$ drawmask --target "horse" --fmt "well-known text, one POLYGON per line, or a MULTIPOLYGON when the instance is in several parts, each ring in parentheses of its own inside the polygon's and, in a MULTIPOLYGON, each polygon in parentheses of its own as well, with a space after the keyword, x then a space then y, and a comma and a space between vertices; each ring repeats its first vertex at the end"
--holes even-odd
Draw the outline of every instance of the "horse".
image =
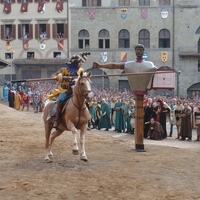
POLYGON ((73 94, 66 103, 65 110, 60 118, 58 127, 55 131, 51 133, 53 128, 53 124, 54 118, 47 120, 51 109, 55 102, 48 102, 44 109, 43 116, 44 125, 45 129, 45 137, 46 139, 45 144, 45 148, 46 152, 44 161, 48 162, 52 162, 53 153, 52 152, 52 145, 55 138, 59 136, 65 131, 71 131, 73 135, 73 142, 72 153, 75 155, 79 155, 79 148, 77 142, 77 138, 78 128, 80 131, 80 159, 84 161, 88 160, 86 155, 85 148, 85 136, 88 126, 88 121, 90 118, 90 114, 88 109, 85 103, 86 96, 91 92, 91 85, 92 83, 90 79, 92 72, 86 73, 81 72, 77 80, 73 89, 73 94))

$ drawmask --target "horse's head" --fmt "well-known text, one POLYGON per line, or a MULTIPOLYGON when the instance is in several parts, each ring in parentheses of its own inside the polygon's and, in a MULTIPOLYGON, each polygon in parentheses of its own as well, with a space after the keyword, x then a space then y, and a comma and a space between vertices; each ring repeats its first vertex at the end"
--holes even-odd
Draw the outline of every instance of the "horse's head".
POLYGON ((79 91, 80 94, 86 98, 87 96, 91 91, 91 86, 92 82, 91 82, 90 78, 92 74, 91 72, 87 73, 85 72, 81 72, 79 77, 76 83, 76 86, 75 86, 79 91))

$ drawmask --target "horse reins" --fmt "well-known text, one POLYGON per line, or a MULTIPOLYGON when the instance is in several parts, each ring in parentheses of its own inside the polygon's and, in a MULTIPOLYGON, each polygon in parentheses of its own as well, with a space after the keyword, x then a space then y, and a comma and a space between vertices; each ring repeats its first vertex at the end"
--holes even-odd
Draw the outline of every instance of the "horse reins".
MULTIPOLYGON (((77 124, 76 127, 78 127, 80 120, 80 112, 86 109, 86 104, 84 108, 80 109, 85 102, 84 100, 82 104, 79 103, 79 98, 77 97, 81 95, 78 94, 74 91, 76 97, 79 105, 79 108, 74 102, 72 97, 72 102, 75 107, 79 110, 79 119, 77 124)), ((80 83, 81 78, 80 77, 78 81, 79 85, 79 90, 82 97, 83 96, 85 99, 84 90, 83 92, 82 87, 80 83)), ((89 78, 83 77, 87 79, 89 78)), ((89 92, 88 90, 87 92, 89 92)))

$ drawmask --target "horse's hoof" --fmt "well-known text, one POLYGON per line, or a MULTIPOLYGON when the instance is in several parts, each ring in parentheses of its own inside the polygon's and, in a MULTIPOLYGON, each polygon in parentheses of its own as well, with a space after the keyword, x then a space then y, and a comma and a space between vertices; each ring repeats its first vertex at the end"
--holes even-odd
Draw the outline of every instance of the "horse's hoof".
POLYGON ((79 155, 79 150, 72 150, 73 155, 79 155))
POLYGON ((86 156, 82 156, 84 157, 81 157, 81 160, 85 162, 89 161, 88 160, 86 156))
POLYGON ((52 159, 46 158, 44 159, 46 163, 50 163, 54 161, 50 160, 52 159))

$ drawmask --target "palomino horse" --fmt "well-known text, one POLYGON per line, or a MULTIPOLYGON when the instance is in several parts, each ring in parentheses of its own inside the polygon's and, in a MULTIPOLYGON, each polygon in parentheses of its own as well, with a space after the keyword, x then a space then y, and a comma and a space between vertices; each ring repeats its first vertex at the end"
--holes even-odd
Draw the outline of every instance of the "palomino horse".
POLYGON ((86 74, 82 72, 77 80, 77 81, 73 89, 73 95, 68 101, 65 109, 64 112, 60 118, 58 128, 51 135, 52 126, 54 119, 46 120, 51 109, 54 104, 54 102, 49 102, 46 106, 45 105, 43 118, 45 127, 45 133, 46 139, 45 148, 46 150, 45 161, 50 162, 51 162, 51 159, 49 159, 53 156, 52 149, 52 144, 55 138, 59 136, 66 130, 70 131, 72 132, 74 137, 73 140, 73 145, 72 152, 75 156, 79 154, 79 148, 77 142, 77 136, 78 128, 80 131, 80 159, 87 162, 87 158, 85 150, 85 136, 88 126, 88 121, 90 118, 90 114, 87 107, 86 108, 85 99, 89 92, 91 92, 91 79, 90 81, 91 73, 86 74))

